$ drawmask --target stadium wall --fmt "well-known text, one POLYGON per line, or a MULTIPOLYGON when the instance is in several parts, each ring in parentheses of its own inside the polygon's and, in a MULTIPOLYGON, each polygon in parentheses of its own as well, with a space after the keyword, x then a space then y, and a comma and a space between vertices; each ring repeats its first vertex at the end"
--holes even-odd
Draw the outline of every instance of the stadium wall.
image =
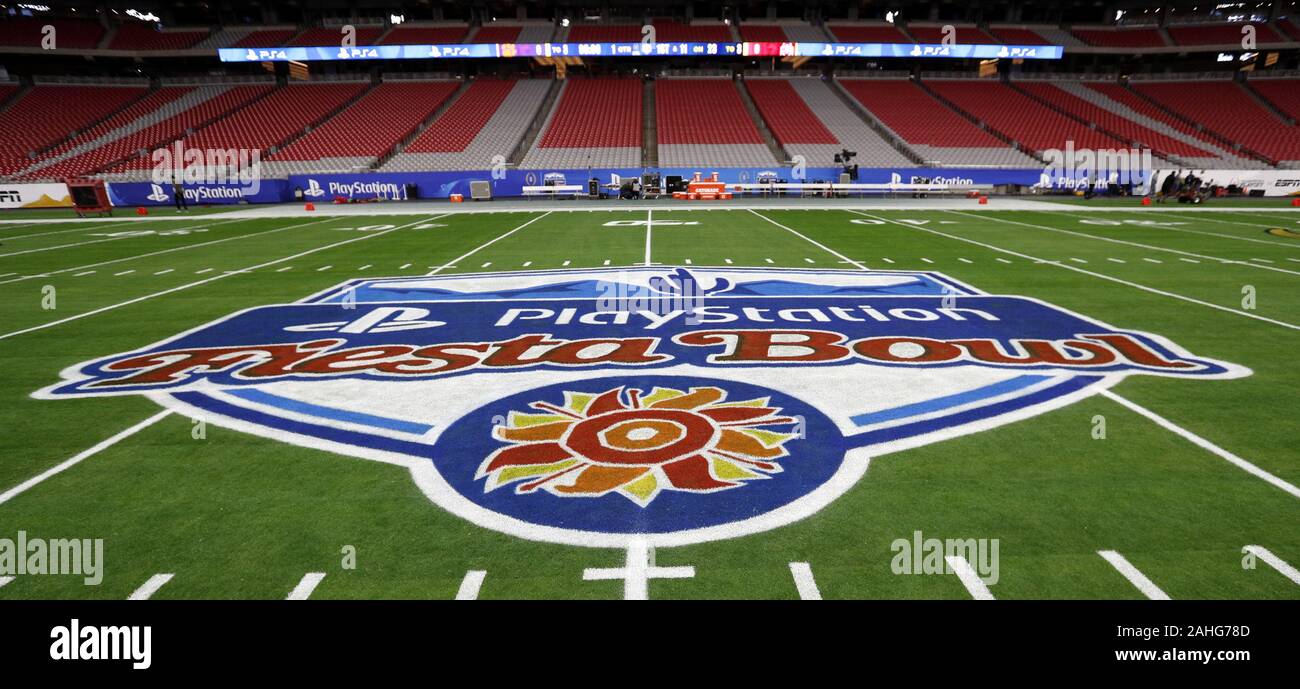
MULTIPOLYGON (((298 200, 295 191, 302 190, 302 201, 330 202, 338 198, 353 201, 381 199, 407 199, 406 186, 414 185, 417 199, 446 199, 455 193, 470 198, 470 182, 490 181, 494 198, 521 197, 525 186, 541 185, 552 179, 561 184, 585 184, 593 176, 603 184, 619 178, 635 177, 647 171, 640 167, 549 170, 501 170, 494 175, 491 171, 347 173, 292 175, 286 180, 261 180, 255 193, 246 193, 239 184, 185 184, 184 188, 189 204, 200 204, 288 202, 298 200)), ((859 172, 859 183, 913 183, 925 178, 935 183, 950 183, 954 185, 1035 185, 1041 180, 1042 169, 930 168, 861 168, 859 172)), ((143 182, 109 182, 109 198, 118 206, 169 205, 173 203, 171 186, 143 182)), ((789 168, 701 168, 656 168, 661 177, 680 176, 688 180, 698 171, 706 177, 716 171, 720 181, 730 184, 753 182, 765 175, 795 181, 789 168)), ((806 181, 838 181, 841 169, 837 167, 806 168, 806 181)))

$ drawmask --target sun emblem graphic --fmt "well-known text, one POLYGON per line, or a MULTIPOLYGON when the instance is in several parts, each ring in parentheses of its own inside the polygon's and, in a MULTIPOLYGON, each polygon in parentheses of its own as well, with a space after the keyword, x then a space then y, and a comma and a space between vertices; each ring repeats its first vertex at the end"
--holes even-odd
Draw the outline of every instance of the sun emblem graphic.
POLYGON ((741 487, 748 481, 766 479, 782 470, 777 461, 789 454, 783 445, 797 434, 771 428, 788 428, 798 422, 762 398, 728 402, 725 390, 715 387, 693 387, 686 391, 656 386, 647 396, 635 388, 619 387, 599 394, 565 391, 563 405, 534 400, 529 406, 538 413, 511 411, 505 424, 494 427, 493 436, 511 444, 492 453, 481 465, 475 479, 486 478, 485 492, 513 483, 516 494, 528 494, 540 489, 561 497, 598 497, 614 491, 645 507, 663 490, 705 493, 741 487))

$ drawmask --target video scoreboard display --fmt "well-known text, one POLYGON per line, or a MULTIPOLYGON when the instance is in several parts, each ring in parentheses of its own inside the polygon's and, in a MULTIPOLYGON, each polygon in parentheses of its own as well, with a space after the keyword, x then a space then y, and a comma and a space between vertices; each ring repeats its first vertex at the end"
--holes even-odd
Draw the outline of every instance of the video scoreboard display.
POLYGON ((912 57, 989 59, 996 58, 1034 59, 1061 59, 1064 47, 1055 45, 1013 46, 981 44, 925 44, 754 42, 719 43, 715 42, 642 42, 635 43, 431 44, 409 45, 256 48, 220 48, 219 57, 222 62, 244 62, 433 59, 588 57, 820 57, 865 58, 912 57))

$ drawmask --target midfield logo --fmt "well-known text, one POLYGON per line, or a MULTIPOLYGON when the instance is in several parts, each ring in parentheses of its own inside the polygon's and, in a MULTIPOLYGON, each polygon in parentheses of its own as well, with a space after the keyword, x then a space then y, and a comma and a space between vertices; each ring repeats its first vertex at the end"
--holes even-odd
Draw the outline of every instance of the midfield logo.
POLYGON ((852 487, 866 473, 869 458, 997 427, 1078 401, 1136 374, 1198 379, 1249 376, 1246 368, 1193 355, 1160 336, 1119 329, 1027 297, 989 295, 935 272, 643 268, 354 280, 296 303, 251 308, 150 346, 81 364, 63 372, 63 381, 34 394, 42 399, 141 394, 185 415, 295 444, 404 466, 432 502, 478 525, 525 538, 589 546, 680 545, 756 533, 811 515, 852 487))

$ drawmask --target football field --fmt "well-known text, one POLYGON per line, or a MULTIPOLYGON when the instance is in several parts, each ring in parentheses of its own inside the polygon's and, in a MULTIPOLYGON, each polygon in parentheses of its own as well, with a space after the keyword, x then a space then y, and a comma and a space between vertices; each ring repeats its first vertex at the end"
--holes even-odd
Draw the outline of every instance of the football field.
MULTIPOLYGON (((975 210, 909 210, 685 208, 526 210, 330 216, 296 211, 279 218, 214 215, 86 222, 25 221, 0 228, 0 538, 103 539, 103 579, 91 587, 80 576, 20 574, 0 581, 0 598, 192 599, 373 598, 485 599, 750 598, 1087 599, 1300 599, 1300 418, 1300 213, 1282 208, 975 210), (141 350, 240 313, 265 332, 297 333, 261 318, 259 308, 336 297, 337 325, 315 324, 317 340, 341 329, 368 301, 342 285, 443 285, 531 272, 551 281, 625 270, 640 273, 791 276, 848 286, 865 277, 921 276, 981 295, 1010 295, 1125 332, 1147 333, 1200 360, 1221 363, 1232 375, 1117 375, 1080 393, 957 431, 858 455, 864 472, 812 507, 762 521, 770 505, 744 504, 753 483, 806 480, 792 468, 816 437, 789 440, 784 473, 739 472, 738 488, 654 498, 727 499, 747 527, 718 537, 645 542, 539 536, 446 506, 413 464, 390 460, 388 445, 352 453, 284 431, 265 415, 237 422, 160 388, 129 394, 54 394, 84 363, 141 350), (921 569, 921 553, 900 573, 898 550, 934 538, 994 542, 995 577, 921 569)), ((431 407, 462 408, 455 394, 423 394, 419 378, 390 384, 380 396, 354 405, 346 381, 328 380, 334 431, 375 422, 377 409, 408 411, 407 424, 431 407)), ((402 442, 426 448, 444 477, 456 466, 471 483, 486 455, 438 438, 448 427, 435 422, 402 442)), ((538 517, 552 532, 573 528, 586 497, 546 497, 564 506, 538 517)), ((885 411, 920 404, 891 388, 863 379, 862 394, 885 411)), ((813 400, 829 376, 821 374, 784 387, 793 398, 813 400)), ((517 312, 540 332, 563 321, 558 309, 517 312)), ((635 318, 601 330, 604 337, 635 338, 647 333, 635 318)), ((493 397, 487 373, 465 377, 465 397, 493 397)), ((657 506, 612 494, 600 497, 638 514, 657 506)), ((819 310, 795 321, 814 329, 834 327, 819 310)), ((428 331, 476 344, 452 323, 428 331)), ((844 429, 831 394, 816 406, 844 429)), ((691 512, 670 516, 701 527, 719 523, 691 512)), ((299 404, 281 417, 324 416, 299 404)), ((480 412, 443 412, 452 426, 480 412)), ((926 373, 914 385, 957 384, 926 373)), ((963 391, 926 398, 966 403, 963 391)), ((381 444, 407 432, 389 424, 381 444)), ((852 327, 876 325, 858 310, 852 327)), ((507 486, 492 492, 493 500, 513 499, 507 486)), ((485 353, 488 345, 465 344, 462 352, 485 353)))

